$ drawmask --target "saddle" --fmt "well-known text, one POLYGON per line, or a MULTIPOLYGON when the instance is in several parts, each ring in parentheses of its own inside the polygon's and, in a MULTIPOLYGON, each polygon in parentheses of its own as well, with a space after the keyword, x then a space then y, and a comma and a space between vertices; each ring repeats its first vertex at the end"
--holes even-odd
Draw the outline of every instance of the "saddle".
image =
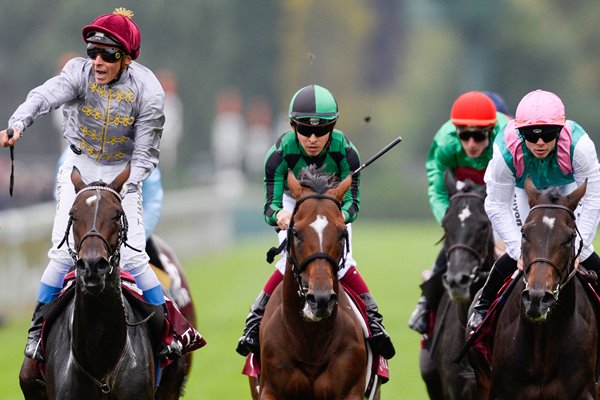
MULTIPOLYGON (((181 313, 175 304, 170 299, 165 298, 168 317, 163 315, 156 315, 156 307, 146 302, 143 298, 141 290, 135 285, 135 281, 132 275, 124 271, 120 271, 122 284, 122 292, 132 307, 147 317, 155 344, 155 352, 161 343, 171 343, 176 335, 183 346, 183 354, 205 346, 206 342, 202 336, 187 320, 181 313)), ((59 316, 73 299, 75 294, 75 270, 65 276, 63 289, 60 293, 58 298, 44 306, 43 311, 44 321, 42 329, 41 340, 42 351, 45 351, 46 339, 50 328, 59 316)), ((173 361, 160 359, 162 369, 173 361)))
MULTIPOLYGON (((370 371, 367 375, 368 379, 367 386, 365 390, 365 398, 370 399, 377 386, 377 382, 386 383, 389 379, 389 368, 388 361, 381 356, 372 357, 373 354, 369 347, 368 352, 372 363, 370 371)), ((370 334, 365 303, 357 294, 341 282, 351 302, 354 306, 353 309, 357 315, 361 323, 365 337, 365 344, 369 346, 367 339, 370 334)), ((258 379, 260 379, 260 357, 250 352, 246 357, 245 365, 242 370, 242 374, 258 379)))

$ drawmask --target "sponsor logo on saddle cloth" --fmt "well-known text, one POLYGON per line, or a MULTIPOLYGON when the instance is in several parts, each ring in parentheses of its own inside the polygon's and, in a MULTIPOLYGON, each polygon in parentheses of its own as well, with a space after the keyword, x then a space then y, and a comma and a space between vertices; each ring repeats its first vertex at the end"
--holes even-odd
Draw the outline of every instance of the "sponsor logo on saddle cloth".
MULTIPOLYGON (((367 358, 367 372, 365 393, 364 398, 370 400, 375 396, 378 382, 385 383, 389 380, 389 370, 388 361, 381 356, 375 357, 368 345, 367 358)), ((346 295, 348 296, 351 306, 361 325, 365 339, 365 343, 369 343, 366 340, 370 335, 364 301, 350 289, 344 285, 346 295)), ((259 379, 260 375, 260 359, 252 353, 249 353, 242 371, 242 374, 259 379)))

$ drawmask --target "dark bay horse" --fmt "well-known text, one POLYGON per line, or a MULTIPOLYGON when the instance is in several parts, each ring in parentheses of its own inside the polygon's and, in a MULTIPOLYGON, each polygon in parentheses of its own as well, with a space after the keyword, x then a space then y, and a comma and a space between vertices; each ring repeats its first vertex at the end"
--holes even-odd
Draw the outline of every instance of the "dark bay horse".
POLYGON ((447 264, 441 280, 445 289, 435 308, 435 322, 432 336, 426 339, 420 353, 420 363, 421 373, 431 399, 462 400, 477 399, 477 391, 474 372, 464 357, 459 364, 452 362, 465 342, 464 334, 469 306, 474 296, 484 283, 485 278, 495 259, 493 234, 491 224, 484 209, 485 187, 477 187, 469 181, 458 191, 453 174, 446 172, 445 183, 449 198, 449 206, 442 222, 447 264))
POLYGON ((490 386, 489 393, 482 393, 482 399, 597 399, 595 377, 598 360, 598 317, 594 305, 576 273, 576 261, 581 248, 576 245, 579 235, 576 225, 574 211, 586 191, 587 181, 568 195, 562 197, 556 188, 539 193, 528 177, 525 186, 531 208, 522 230, 523 280, 519 280, 507 299, 499 315, 493 344, 492 363, 489 375, 478 376, 478 380, 492 380, 481 383, 482 387, 490 386))
POLYGON ((157 323, 157 317, 133 306, 122 292, 119 263, 121 245, 126 244, 127 232, 127 223, 121 203, 120 190, 128 178, 130 170, 129 166, 109 184, 98 182, 88 185, 83 182, 78 170, 74 168, 71 176, 77 195, 71 210, 71 220, 75 250, 71 250, 75 260, 76 280, 73 299, 56 319, 47 335, 45 373, 47 395, 49 399, 179 399, 185 374, 186 363, 183 357, 165 368, 161 385, 158 390, 155 382, 157 368, 154 350, 153 332, 149 322, 157 323))
POLYGON ((351 183, 351 175, 334 187, 331 175, 315 173, 308 169, 300 176, 300 183, 292 173, 288 173, 288 185, 296 203, 288 231, 288 251, 287 266, 283 283, 275 291, 266 308, 260 331, 261 353, 260 400, 287 399, 319 400, 332 399, 360 400, 364 398, 367 370, 367 350, 360 322, 351 309, 350 301, 337 279, 337 269, 346 253, 347 233, 340 204, 351 183))

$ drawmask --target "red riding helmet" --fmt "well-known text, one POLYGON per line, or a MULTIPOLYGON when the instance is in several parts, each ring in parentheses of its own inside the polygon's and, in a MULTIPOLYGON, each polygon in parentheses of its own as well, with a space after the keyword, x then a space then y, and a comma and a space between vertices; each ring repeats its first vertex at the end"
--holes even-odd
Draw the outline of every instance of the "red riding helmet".
POLYGON ((496 108, 492 100, 482 92, 476 91, 472 91, 460 95, 455 101, 451 109, 450 116, 453 124, 459 126, 488 126, 493 125, 497 122, 496 112, 496 108))
POLYGON ((117 8, 113 13, 103 15, 98 17, 88 25, 84 27, 82 31, 83 39, 86 43, 90 42, 111 45, 111 39, 115 39, 125 52, 130 55, 133 60, 137 59, 139 55, 141 43, 141 34, 139 28, 132 19, 133 12, 124 8, 117 8), (104 35, 95 35, 99 32, 104 35), (104 34, 110 37, 106 38, 104 34))

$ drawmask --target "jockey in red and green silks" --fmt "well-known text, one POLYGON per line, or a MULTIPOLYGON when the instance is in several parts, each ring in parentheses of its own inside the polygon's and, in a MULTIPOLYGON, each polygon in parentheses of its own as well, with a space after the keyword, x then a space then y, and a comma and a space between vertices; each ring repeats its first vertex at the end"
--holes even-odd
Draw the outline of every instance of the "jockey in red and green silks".
MULTIPOLYGON (((478 185, 483 185, 483 177, 488 163, 492 157, 492 144, 499 132, 508 120, 506 114, 497 111, 495 102, 483 92, 473 91, 461 94, 453 104, 450 114, 450 120, 443 124, 434 136, 425 165, 428 182, 428 199, 433 214, 437 222, 441 225, 442 220, 449 206, 449 198, 445 184, 444 175, 448 171, 454 175, 458 185, 462 185, 468 180, 478 185)), ((422 334, 426 333, 429 326, 429 306, 425 296, 421 296, 408 322, 410 328, 422 334)), ((444 269, 446 265, 446 251, 443 247, 437 257, 432 270, 433 275, 444 269)), ((500 105, 504 111, 506 107, 501 98, 496 93, 493 99, 500 100, 500 105)))

